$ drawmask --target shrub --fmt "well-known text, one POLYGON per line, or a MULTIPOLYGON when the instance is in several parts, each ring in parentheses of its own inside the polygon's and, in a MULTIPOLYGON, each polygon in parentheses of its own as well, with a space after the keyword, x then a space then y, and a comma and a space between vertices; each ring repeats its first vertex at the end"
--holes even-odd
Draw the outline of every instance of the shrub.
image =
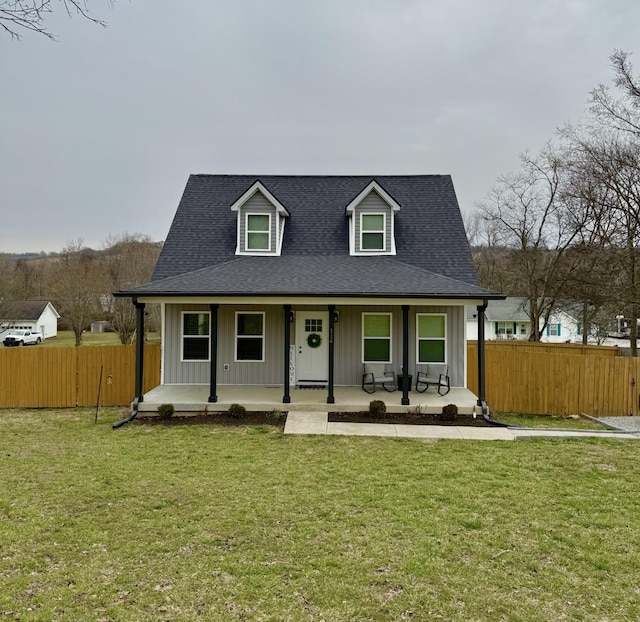
POLYGON ((386 405, 383 401, 379 400, 372 400, 369 405, 369 413, 374 417, 383 417, 386 413, 386 405))
POLYGON ((172 417, 175 411, 173 404, 162 404, 157 407, 159 418, 164 420, 169 419, 172 417))
POLYGON ((228 412, 232 418, 241 418, 245 417, 247 412, 245 407, 236 403, 230 405, 228 412))
POLYGON ((442 412, 442 419, 445 421, 453 421, 458 413, 458 407, 454 404, 448 404, 443 407, 442 412))
POLYGON ((269 418, 276 421, 279 421, 286 417, 286 414, 281 410, 277 408, 274 408, 269 414, 269 418))

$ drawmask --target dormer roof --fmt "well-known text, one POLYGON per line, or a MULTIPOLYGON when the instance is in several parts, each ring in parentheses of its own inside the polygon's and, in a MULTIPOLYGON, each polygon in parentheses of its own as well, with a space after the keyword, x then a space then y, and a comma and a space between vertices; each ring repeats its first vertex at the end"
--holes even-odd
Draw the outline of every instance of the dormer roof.
POLYGON ((347 205, 345 210, 348 215, 352 215, 354 211, 371 192, 376 192, 391 209, 395 212, 400 211, 400 205, 382 188, 378 182, 374 179, 358 194, 359 195, 347 205))
POLYGON ((276 209, 277 213, 284 217, 288 217, 289 213, 287 210, 259 180, 256 180, 231 206, 231 211, 237 211, 249 201, 256 193, 260 192, 273 206, 276 209))

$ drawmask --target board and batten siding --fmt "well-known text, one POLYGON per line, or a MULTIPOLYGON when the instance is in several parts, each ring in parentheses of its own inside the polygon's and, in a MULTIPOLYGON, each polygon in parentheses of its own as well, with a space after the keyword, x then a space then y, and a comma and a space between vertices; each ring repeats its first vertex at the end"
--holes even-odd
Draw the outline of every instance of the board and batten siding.
MULTIPOLYGON (((371 306, 337 307, 341 317, 335 328, 335 383, 339 385, 360 385, 362 380, 362 313, 392 313, 392 363, 388 366, 390 370, 400 374, 402 365, 402 310, 400 306, 371 306)), ((464 307, 426 306, 412 306, 409 311, 409 374, 416 376, 416 313, 445 313, 447 317, 446 352, 451 385, 462 387, 466 385, 465 370, 465 343, 464 334, 466 317, 464 307)))
POLYGON ((392 226, 393 210, 377 193, 373 191, 359 203, 354 210, 353 219, 353 223, 355 239, 355 248, 356 252, 360 252, 361 213, 384 213, 385 217, 385 252, 390 252, 394 248, 393 243, 393 235, 392 226))
POLYGON ((239 209, 239 232, 240 238, 239 243, 239 247, 242 252, 247 251, 246 244, 246 216, 248 213, 255 214, 271 214, 271 228, 270 233, 271 247, 271 251, 250 251, 253 252, 263 252, 266 254, 275 252, 277 248, 277 231, 280 225, 279 218, 276 209, 261 192, 257 192, 239 209))
MULTIPOLYGON (((220 305, 218 312, 218 341, 217 380, 219 384, 240 385, 283 385, 284 314, 282 305, 220 305), (234 362, 235 344, 235 315, 237 311, 265 311, 265 362, 234 362), (230 367, 224 370, 225 363, 230 367)), ((381 305, 355 306, 336 305, 340 319, 335 325, 335 385, 360 385, 362 378, 362 316, 363 312, 392 314, 392 362, 388 368, 400 374, 402 363, 402 307, 381 305)), ((164 384, 209 384, 209 362, 181 362, 181 320, 183 311, 209 311, 208 305, 166 305, 165 315, 164 384)), ((446 347, 451 386, 465 386, 465 307, 427 306, 412 306, 409 312, 409 373, 415 377, 416 367, 416 313, 446 313, 447 319, 446 347)), ((327 311, 326 305, 293 306, 294 311, 327 311)), ((291 327, 291 345, 295 344, 295 322, 291 327)))
MULTIPOLYGON (((282 306, 233 305, 226 306, 220 305, 218 312, 218 340, 217 379, 219 384, 239 385, 237 384, 260 385, 282 384, 284 333, 283 310, 282 306), (264 362, 234 362, 235 354, 235 321, 237 311, 265 312, 265 325, 264 362), (229 367, 228 371, 224 369, 226 363, 229 367)), ((210 380, 210 363, 197 361, 181 362, 182 311, 209 311, 209 305, 176 305, 166 304, 165 318, 164 384, 208 384, 210 380)))

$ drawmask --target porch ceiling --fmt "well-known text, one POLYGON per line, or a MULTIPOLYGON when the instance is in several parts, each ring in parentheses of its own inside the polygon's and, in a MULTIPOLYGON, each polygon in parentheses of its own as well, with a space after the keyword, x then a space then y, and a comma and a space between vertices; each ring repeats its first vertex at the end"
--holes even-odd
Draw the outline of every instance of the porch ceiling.
POLYGON ((225 412, 233 402, 241 404, 251 411, 270 411, 274 409, 285 411, 331 411, 354 412, 368 410, 370 401, 380 400, 385 402, 388 412, 403 412, 420 407, 422 413, 436 414, 441 412, 444 405, 453 403, 457 405, 461 414, 473 414, 478 398, 466 388, 454 388, 444 397, 431 390, 424 393, 410 392, 409 397, 411 404, 407 406, 401 404, 402 392, 396 391, 391 393, 381 390, 371 394, 366 393, 358 386, 339 386, 334 388, 335 404, 326 404, 327 389, 290 389, 291 403, 282 404, 283 386, 256 386, 222 385, 217 386, 218 403, 208 403, 209 384, 177 385, 166 384, 158 386, 144 395, 144 400, 139 406, 139 412, 156 412, 160 404, 169 403, 173 404, 176 412, 185 412, 196 413, 206 410, 210 412, 225 412))

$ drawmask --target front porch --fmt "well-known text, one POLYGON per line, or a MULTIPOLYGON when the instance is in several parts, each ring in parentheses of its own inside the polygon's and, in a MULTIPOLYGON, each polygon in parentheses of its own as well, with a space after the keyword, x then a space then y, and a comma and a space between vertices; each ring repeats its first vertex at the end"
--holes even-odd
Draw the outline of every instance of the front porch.
POLYGON ((142 413, 157 412, 158 405, 167 403, 173 404, 176 412, 186 413, 209 412, 226 412, 231 404, 237 403, 252 411, 270 411, 276 409, 284 411, 310 411, 325 412, 330 411, 355 412, 368 410, 370 401, 379 400, 385 402, 388 412, 397 413, 420 408, 421 412, 427 414, 437 414, 442 411, 442 407, 448 404, 456 404, 461 414, 481 413, 481 409, 478 405, 478 397, 466 388, 452 388, 446 396, 440 396, 434 389, 421 393, 410 391, 411 405, 401 404, 403 391, 388 392, 380 389, 373 394, 365 393, 360 386, 335 386, 334 391, 335 403, 327 405, 327 389, 304 389, 292 388, 290 392, 291 402, 283 405, 283 386, 269 386, 217 385, 217 402, 213 403, 209 402, 210 388, 209 384, 164 384, 156 387, 144 395, 144 400, 138 404, 138 411, 142 413))

